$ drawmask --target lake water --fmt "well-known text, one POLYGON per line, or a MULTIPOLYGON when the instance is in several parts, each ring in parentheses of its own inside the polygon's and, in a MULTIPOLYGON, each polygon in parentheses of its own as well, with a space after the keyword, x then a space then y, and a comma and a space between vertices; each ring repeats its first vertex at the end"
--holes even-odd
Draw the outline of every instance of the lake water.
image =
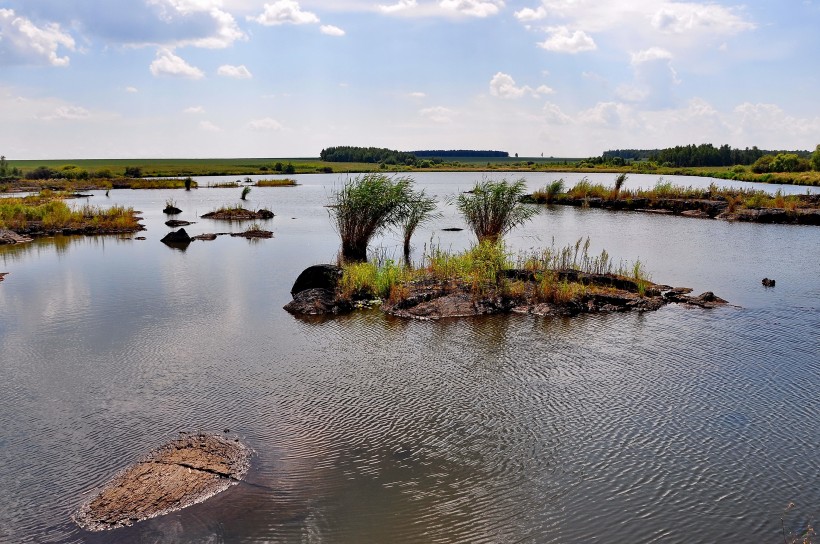
MULTIPOLYGON (((165 199, 175 199, 190 234, 242 230, 245 226, 197 218, 220 205, 239 203, 240 189, 94 192, 91 204, 124 204, 143 211, 146 241, 111 237, 46 239, 26 246, 0 248, 0 272, 8 272, 0 294, 0 542, 75 543, 311 543, 416 542, 649 543, 782 542, 781 524, 796 534, 820 515, 820 228, 747 224, 565 207, 544 208, 534 221, 507 237, 511 251, 570 243, 588 235, 595 253, 605 248, 615 259, 640 260, 656 282, 713 291, 733 304, 713 311, 670 306, 653 313, 549 318, 502 316, 432 322, 404 321, 369 312, 323 320, 300 320, 283 311, 293 280, 306 265, 334 261, 340 244, 323 206, 340 175, 296 176, 301 185, 291 188, 253 188, 246 206, 271 208, 277 217, 263 223, 276 233, 273 239, 256 241, 225 237, 176 250, 162 244, 165 199), (119 470, 182 430, 222 432, 226 427, 256 450, 248 480, 200 505, 124 529, 92 535, 77 528, 69 518, 78 505, 119 470), (775 289, 762 288, 762 277, 776 278, 775 289)), ((468 232, 442 232, 443 227, 464 227, 452 206, 442 205, 442 218, 415 234, 416 257, 430 243, 458 251, 473 242, 468 232)), ((415 174, 418 185, 443 200, 471 187, 477 174, 415 174)), ((377 241, 383 256, 399 256, 400 241, 391 234, 377 241)), ((524 174, 532 190, 557 177, 553 174, 524 174)), ((626 187, 652 186, 657 176, 631 176, 626 187)), ((674 183, 705 186, 712 180, 668 177, 674 183)))

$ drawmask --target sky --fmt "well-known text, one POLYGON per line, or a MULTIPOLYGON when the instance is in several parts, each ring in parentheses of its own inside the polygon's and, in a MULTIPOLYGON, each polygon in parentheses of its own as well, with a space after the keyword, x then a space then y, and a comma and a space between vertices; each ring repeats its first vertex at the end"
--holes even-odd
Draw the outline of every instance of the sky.
POLYGON ((691 1, 653 0, 111 0, 0 0, 0 153, 11 159, 127 158, 317 157, 323 147, 348 145, 384 147, 406 151, 426 149, 494 149, 522 156, 589 157, 610 149, 655 148, 704 143, 768 149, 814 149, 820 140, 820 0, 691 1))

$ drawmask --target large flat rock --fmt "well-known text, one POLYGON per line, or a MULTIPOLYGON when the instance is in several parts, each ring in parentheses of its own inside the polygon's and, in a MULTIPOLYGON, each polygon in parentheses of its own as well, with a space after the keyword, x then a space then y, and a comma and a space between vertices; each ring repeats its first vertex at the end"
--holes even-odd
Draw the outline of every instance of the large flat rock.
POLYGON ((131 525, 136 522, 172 512, 203 501, 239 482, 246 474, 249 467, 250 450, 239 442, 208 434, 194 434, 181 437, 152 451, 139 461, 114 477, 92 498, 80 507, 73 517, 76 523, 83 528, 92 531, 101 531, 131 525))

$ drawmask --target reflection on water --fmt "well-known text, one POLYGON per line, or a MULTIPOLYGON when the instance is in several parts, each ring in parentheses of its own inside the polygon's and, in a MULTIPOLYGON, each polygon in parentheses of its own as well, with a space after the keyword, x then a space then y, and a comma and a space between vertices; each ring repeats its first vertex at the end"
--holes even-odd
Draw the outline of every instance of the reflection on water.
MULTIPOLYGON (((147 241, 68 237, 0 251, 0 270, 10 273, 0 287, 0 541, 5 542, 614 542, 778 542, 781 513, 790 500, 798 505, 787 520, 795 529, 816 515, 820 442, 819 398, 820 260, 817 230, 784 226, 743 225, 598 210, 545 209, 533 223, 509 236, 511 251, 588 237, 617 258, 641 258, 656 281, 713 290, 736 305, 712 312, 671 306, 654 313, 551 319, 509 316, 424 323, 387 318, 374 311, 319 321, 299 321, 281 310, 294 278, 306 265, 331 260, 339 247, 325 209, 327 182, 305 177, 296 189, 255 189, 250 204, 271 209, 278 215, 266 224, 276 237, 256 244, 230 237, 191 244, 184 253, 164 247, 163 201, 172 194, 194 234, 243 228, 200 219, 198 215, 237 197, 218 188, 187 192, 111 191, 111 201, 144 210, 147 241), (69 521, 70 512, 117 471, 180 430, 221 430, 227 426, 256 450, 249 480, 200 505, 126 529, 96 535, 80 531, 69 521), (777 288, 766 290, 759 282, 765 276, 777 278, 777 288)), ((417 237, 458 249, 471 243, 469 233, 441 233, 442 226, 461 225, 452 208, 443 208, 443 218, 417 237)), ((469 185, 471 177, 424 177, 428 192, 443 197, 469 185)), ((389 235, 377 242, 388 250, 401 242, 389 235)))

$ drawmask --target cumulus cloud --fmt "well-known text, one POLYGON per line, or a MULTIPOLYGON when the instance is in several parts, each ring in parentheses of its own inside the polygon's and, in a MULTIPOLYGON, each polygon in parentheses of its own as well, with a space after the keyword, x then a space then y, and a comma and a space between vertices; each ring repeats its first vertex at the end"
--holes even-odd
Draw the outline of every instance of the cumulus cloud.
POLYGON ((410 9, 417 7, 417 0, 399 0, 397 3, 388 5, 378 5, 379 10, 385 13, 393 13, 402 11, 410 9))
POLYGON ((418 99, 422 99, 427 97, 426 93, 418 91, 414 91, 416 92, 409 92, 407 96, 411 98, 418 99))
POLYGON ((735 34, 747 30, 754 29, 756 25, 740 17, 736 11, 726 7, 715 4, 681 3, 668 2, 655 12, 651 20, 653 27, 664 32, 681 34, 681 33, 710 31, 722 35, 735 34))
POLYGON ((205 113, 205 111, 204 107, 200 106, 192 106, 183 110, 184 113, 189 114, 201 114, 205 113))
POLYGON ((440 106, 437 107, 425 108, 419 111, 420 114, 430 120, 437 123, 451 123, 456 113, 454 110, 440 106))
POLYGON ((69 65, 71 59, 67 56, 61 56, 57 51, 62 48, 75 52, 75 42, 72 36, 62 31, 59 24, 51 23, 41 26, 37 26, 29 19, 15 14, 13 9, 0 9, 0 64, 45 64, 61 67, 69 65))
POLYGON ((222 129, 213 123, 209 121, 201 121, 198 126, 202 130, 208 132, 221 132, 222 129))
POLYGON ((157 56, 150 66, 150 71, 155 77, 166 76, 177 77, 191 79, 200 79, 204 77, 204 73, 199 69, 189 64, 170 50, 164 49, 157 52, 157 56))
POLYGON ((78 106, 67 105, 65 106, 60 106, 54 109, 52 113, 40 116, 40 119, 49 121, 58 120, 63 120, 72 121, 86 119, 90 117, 90 112, 85 108, 78 106))
POLYGON ((631 55, 631 63, 633 66, 656 60, 670 60, 673 58, 672 53, 659 47, 650 47, 650 48, 636 52, 631 55))
POLYGON ((345 35, 345 31, 338 27, 331 25, 321 25, 320 30, 323 34, 336 37, 340 37, 345 35))
POLYGON ((223 65, 218 68, 217 73, 220 76, 237 79, 250 79, 253 77, 251 73, 245 65, 233 66, 235 65, 223 65))
POLYGON ((261 131, 279 131, 283 129, 283 125, 275 119, 268 117, 264 117, 266 118, 262 118, 250 121, 247 126, 252 130, 261 131))
POLYGON ((508 99, 520 98, 526 95, 537 97, 543 94, 550 94, 554 90, 544 85, 540 86, 535 89, 529 86, 517 86, 513 78, 508 74, 497 72, 490 81, 490 95, 498 97, 508 99))
POLYGON ((247 38, 232 15, 223 9, 221 0, 145 0, 145 3, 136 3, 124 9, 119 9, 100 17, 98 13, 86 13, 84 19, 94 32, 101 34, 110 39, 134 45, 161 45, 167 47, 190 46, 215 49, 229 47, 235 42, 247 38))
POLYGON ((441 0, 438 5, 443 9, 465 15, 482 18, 495 15, 499 12, 500 8, 504 6, 504 2, 500 0, 491 1, 471 0, 441 0))
POLYGON ((546 18, 547 12, 544 6, 540 6, 535 9, 529 8, 525 8, 521 10, 514 13, 515 18, 520 21, 526 23, 537 21, 546 18))
POLYGON ((139 92, 139 91, 136 87, 132 86, 127 86, 125 89, 126 92, 129 93, 135 94, 139 92))
POLYGON ((559 106, 549 102, 544 105, 543 111, 545 120, 549 124, 566 125, 572 122, 571 118, 563 112, 559 106))
POLYGON ((264 4, 264 8, 262 13, 255 17, 249 17, 249 19, 265 26, 273 26, 285 24, 315 24, 320 22, 319 17, 311 12, 302 10, 298 2, 294 0, 278 0, 271 4, 264 4))
POLYGON ((551 34, 544 42, 538 43, 539 47, 550 51, 575 54, 580 52, 596 50, 597 46, 591 36, 581 30, 570 31, 570 28, 563 27, 551 27, 546 30, 551 34))

